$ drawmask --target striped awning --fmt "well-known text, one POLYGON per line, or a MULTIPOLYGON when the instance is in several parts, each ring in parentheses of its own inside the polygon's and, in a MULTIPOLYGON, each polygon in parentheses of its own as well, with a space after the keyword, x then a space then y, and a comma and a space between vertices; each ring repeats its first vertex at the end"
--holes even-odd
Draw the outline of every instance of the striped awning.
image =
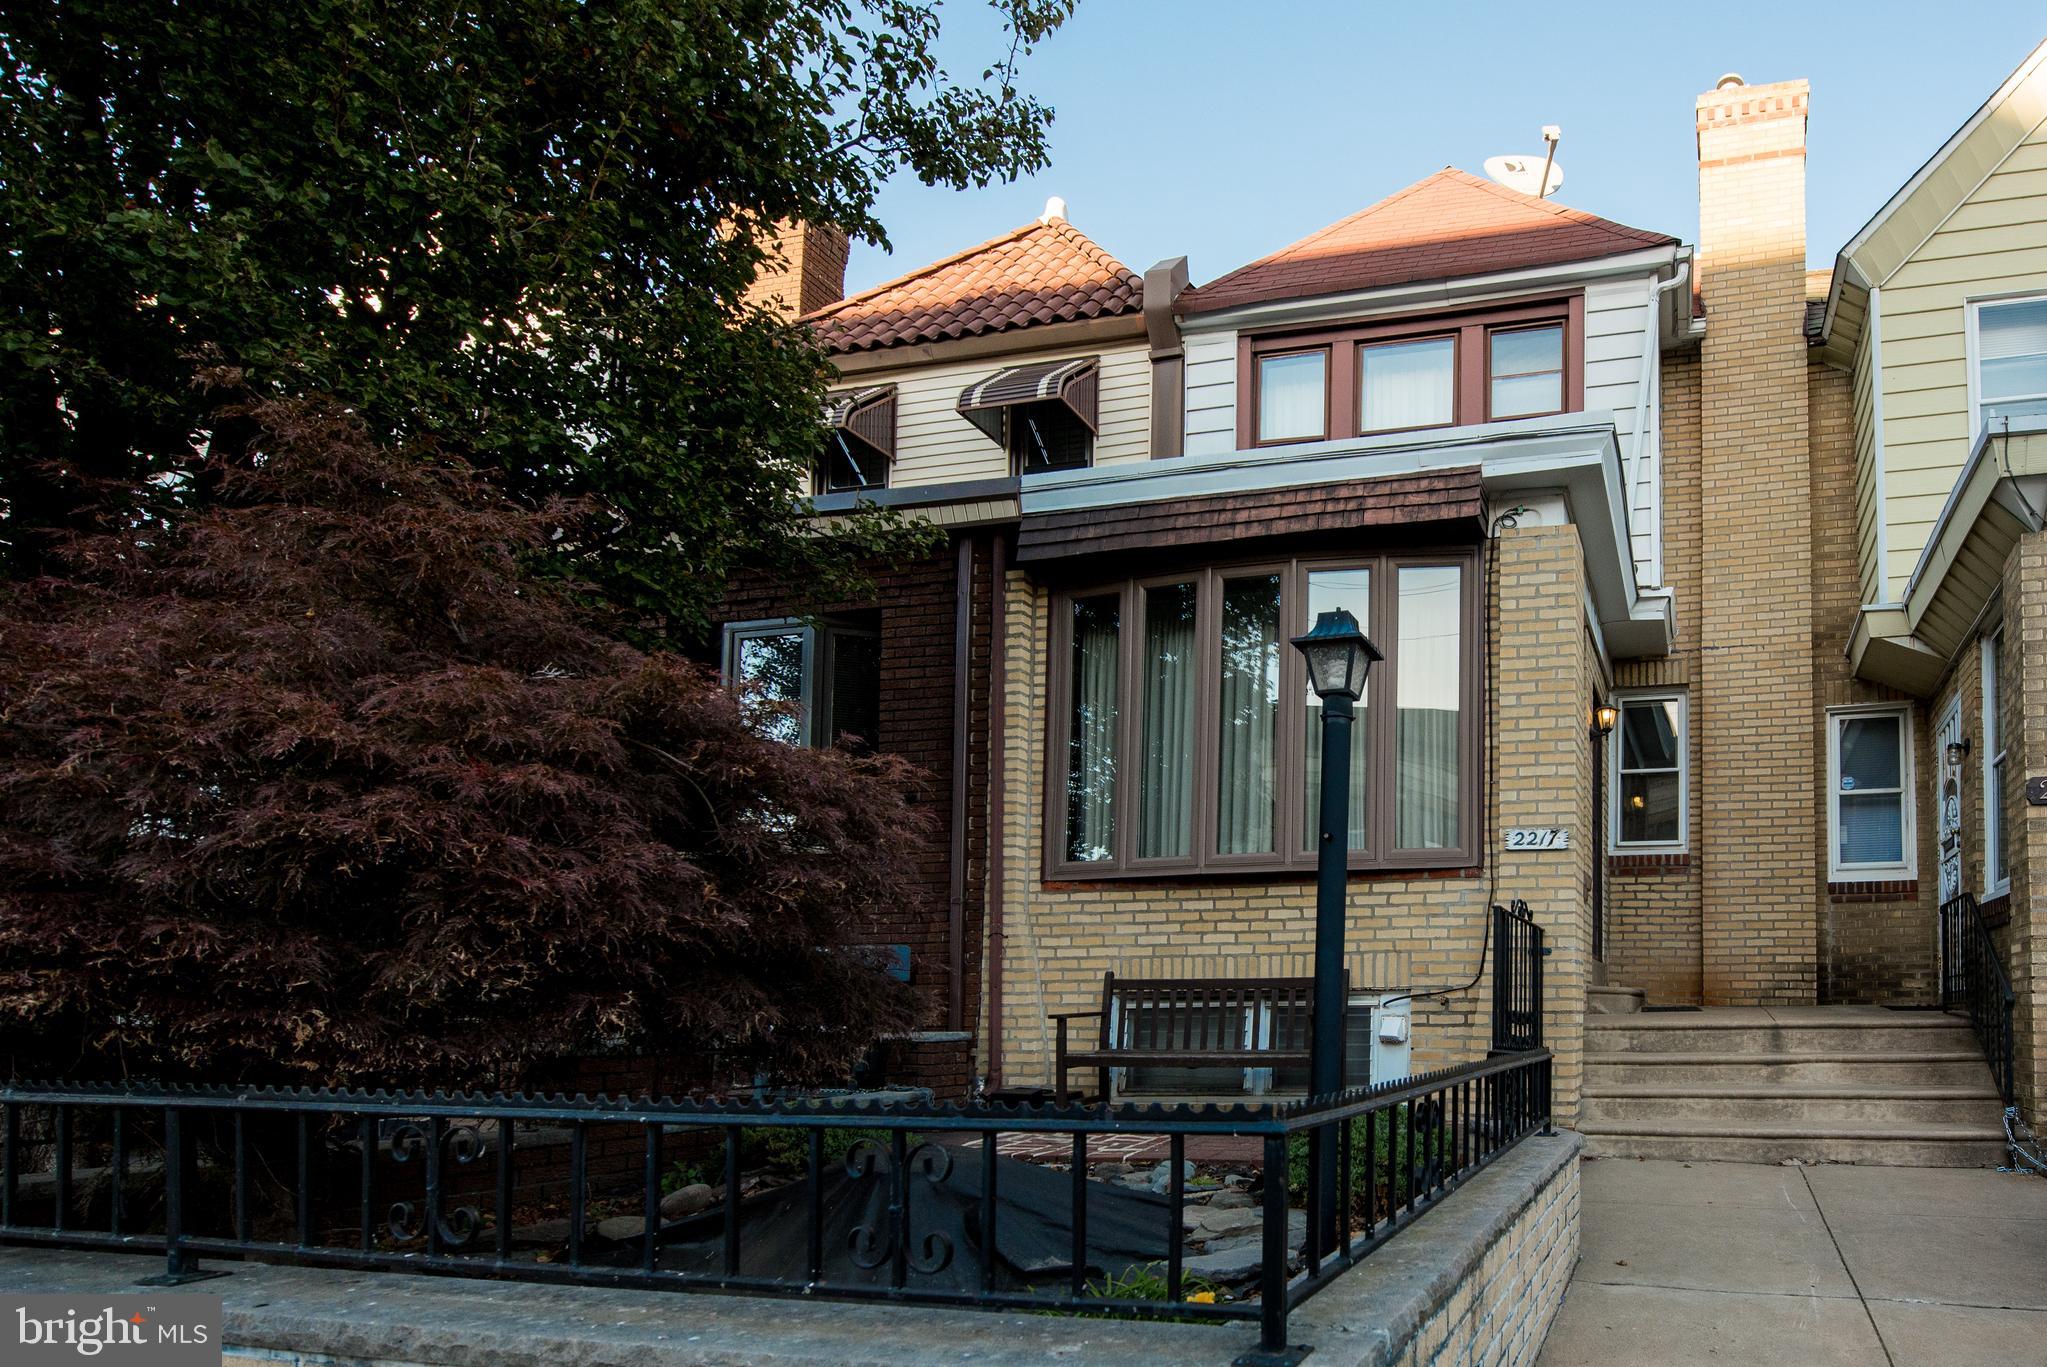
POLYGON ((831 392, 826 395, 823 414, 826 427, 855 438, 885 457, 892 460, 894 454, 896 421, 896 388, 892 385, 880 385, 831 392))
POLYGON ((1091 356, 1005 368, 962 391, 957 410, 998 444, 1004 440, 1004 410, 1014 406, 1044 402, 1060 402, 1092 432, 1097 431, 1098 357, 1091 356))

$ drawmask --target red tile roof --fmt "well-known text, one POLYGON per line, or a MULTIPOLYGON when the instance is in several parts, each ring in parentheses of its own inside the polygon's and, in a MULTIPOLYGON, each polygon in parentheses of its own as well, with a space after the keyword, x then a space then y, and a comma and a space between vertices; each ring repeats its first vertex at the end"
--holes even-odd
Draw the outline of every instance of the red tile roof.
POLYGON ((1279 251, 1181 295, 1177 308, 1182 313, 1202 313, 1246 305, 1586 260, 1676 243, 1676 238, 1629 227, 1515 191, 1454 168, 1447 168, 1279 251))
POLYGON ((1030 223, 980 245, 806 315, 829 351, 843 353, 987 334, 1040 324, 1136 313, 1141 309, 1141 278, 1061 218, 1030 223))

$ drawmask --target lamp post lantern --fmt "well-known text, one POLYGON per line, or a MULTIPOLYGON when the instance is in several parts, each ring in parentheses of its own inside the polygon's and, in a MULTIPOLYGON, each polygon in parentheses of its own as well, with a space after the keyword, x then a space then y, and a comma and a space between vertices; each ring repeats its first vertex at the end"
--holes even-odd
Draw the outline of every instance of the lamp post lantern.
MULTIPOLYGON (((1291 641, 1305 656, 1309 685, 1321 700, 1323 728, 1319 809, 1318 874, 1310 1076, 1310 1095, 1324 1096, 1341 1090, 1346 987, 1344 972, 1348 854, 1351 731, 1355 704, 1363 695, 1370 665, 1384 657, 1346 609, 1322 612, 1311 630, 1291 641)), ((1336 1236, 1336 1145, 1333 1134, 1311 1131, 1312 1166, 1318 1187, 1314 1217, 1322 1232, 1322 1248, 1332 1247, 1336 1236)))

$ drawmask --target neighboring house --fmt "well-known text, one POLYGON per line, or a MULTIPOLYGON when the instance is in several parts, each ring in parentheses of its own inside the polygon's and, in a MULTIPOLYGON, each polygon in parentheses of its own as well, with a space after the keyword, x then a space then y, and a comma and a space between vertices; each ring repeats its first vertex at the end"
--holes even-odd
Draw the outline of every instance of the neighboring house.
MULTIPOLYGON (((2024 1093, 2039 1095, 2035 980, 2023 780, 2047 761, 2020 700, 2047 617, 2047 321, 2047 77, 2038 54, 1849 247, 1832 275, 1804 267, 1805 83, 1723 84, 1696 101, 1701 230, 1696 248, 1447 169, 1199 288, 1176 259, 1136 278, 1048 208, 1046 219, 856 297, 808 313, 845 379, 830 401, 816 503, 822 515, 866 499, 913 511, 949 529, 950 549, 925 565, 890 569, 877 600, 801 621, 763 585, 735 594, 725 665, 805 703, 804 742, 866 727, 933 773, 951 840, 927 909, 902 909, 897 936, 945 1034, 917 1045, 911 1081, 1048 1082, 1052 1014, 1098 1006, 1104 972, 1214 978, 1300 973, 1312 944, 1317 710, 1288 641, 1327 607, 1348 607, 1384 653, 1360 711, 1354 761, 1350 946, 1353 1002, 1413 993, 1414 1068, 1482 1055, 1490 1038, 1484 951, 1491 904, 1523 898, 1549 933, 1548 1008, 1560 1115, 1579 1108, 1588 989, 1626 984, 1658 1004, 1930 1004, 1938 994, 1937 901, 1962 890, 1987 898, 2020 991, 2024 1093), (1972 740, 1951 780, 1962 871, 1942 887, 1936 852, 1936 744, 1972 740), (1593 725, 1603 705, 1619 709, 1610 739, 1593 725)), ((1126 1089, 1190 1084, 1130 1074, 1126 1089)))

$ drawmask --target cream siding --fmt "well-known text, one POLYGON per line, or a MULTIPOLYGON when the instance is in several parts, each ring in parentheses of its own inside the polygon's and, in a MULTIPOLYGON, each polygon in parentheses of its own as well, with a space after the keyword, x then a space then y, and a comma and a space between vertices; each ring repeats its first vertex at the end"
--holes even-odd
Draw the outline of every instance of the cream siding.
POLYGON ((1236 449, 1236 420, 1237 332, 1189 333, 1183 340, 1185 383, 1185 454, 1192 456, 1225 454, 1236 449))
POLYGON ((1851 374, 1851 398, 1855 451, 1855 521, 1858 579, 1862 603, 1882 601, 1879 505, 1883 486, 1878 413, 1874 398, 1876 392, 1877 354, 1873 338, 1865 335, 1856 352, 1851 374))
POLYGON ((1149 459, 1150 365, 1147 349, 1141 344, 1020 353, 892 371, 868 371, 847 382, 862 385, 894 384, 897 388, 897 453, 890 477, 892 487, 904 488, 960 481, 1005 478, 1011 473, 1005 452, 957 411, 958 396, 967 386, 1009 366, 1092 354, 1101 356, 1096 465, 1149 459))
MULTIPOLYGON (((1986 139, 1971 137, 1939 173, 1967 192, 1959 207, 1935 225, 1913 219, 1910 228, 1924 228, 1922 239, 1882 285, 1872 322, 1881 350, 1882 460, 1886 551, 1875 598, 1888 601, 1901 592, 1965 461, 1972 437, 1966 303, 1972 299, 2047 289, 2047 126, 2047 82, 2037 82, 2041 104, 2028 134, 1997 164, 1984 166, 1986 139)), ((1885 233, 1907 231, 1893 218, 1885 233)))

